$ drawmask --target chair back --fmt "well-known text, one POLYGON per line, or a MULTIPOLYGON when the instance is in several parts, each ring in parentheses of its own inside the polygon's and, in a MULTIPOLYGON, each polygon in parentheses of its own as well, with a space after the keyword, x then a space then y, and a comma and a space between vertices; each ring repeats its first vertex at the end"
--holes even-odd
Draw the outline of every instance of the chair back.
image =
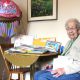
POLYGON ((0 44, 0 80, 9 80, 9 74, 10 76, 9 71, 9 69, 6 61, 3 54, 3 51, 0 44))

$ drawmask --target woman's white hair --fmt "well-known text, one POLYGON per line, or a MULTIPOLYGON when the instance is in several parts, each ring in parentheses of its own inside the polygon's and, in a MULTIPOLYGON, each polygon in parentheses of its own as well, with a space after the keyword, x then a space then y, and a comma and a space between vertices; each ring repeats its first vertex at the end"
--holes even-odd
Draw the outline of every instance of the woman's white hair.
POLYGON ((77 29, 80 29, 80 23, 76 18, 72 18, 70 19, 66 22, 65 27, 66 29, 68 26, 69 21, 70 22, 74 22, 76 26, 77 29))

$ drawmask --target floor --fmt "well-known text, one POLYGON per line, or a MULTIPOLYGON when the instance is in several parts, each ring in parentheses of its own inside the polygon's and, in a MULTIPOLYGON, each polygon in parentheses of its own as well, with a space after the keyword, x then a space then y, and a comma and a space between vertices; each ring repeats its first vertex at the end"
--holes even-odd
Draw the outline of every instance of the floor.
MULTIPOLYGON (((27 74, 26 72, 25 79, 26 80, 30 80, 30 72, 28 72, 27 74)), ((18 75, 17 74, 13 74, 12 77, 12 79, 17 79, 18 77, 18 75)))

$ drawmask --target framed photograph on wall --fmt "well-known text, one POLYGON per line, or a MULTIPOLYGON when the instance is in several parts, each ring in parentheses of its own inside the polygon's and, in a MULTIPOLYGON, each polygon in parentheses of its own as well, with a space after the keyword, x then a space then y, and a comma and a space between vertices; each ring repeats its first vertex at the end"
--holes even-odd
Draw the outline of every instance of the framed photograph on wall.
POLYGON ((57 17, 58 9, 58 0, 28 0, 28 21, 35 21, 48 20, 57 20, 57 19, 58 15, 57 17))

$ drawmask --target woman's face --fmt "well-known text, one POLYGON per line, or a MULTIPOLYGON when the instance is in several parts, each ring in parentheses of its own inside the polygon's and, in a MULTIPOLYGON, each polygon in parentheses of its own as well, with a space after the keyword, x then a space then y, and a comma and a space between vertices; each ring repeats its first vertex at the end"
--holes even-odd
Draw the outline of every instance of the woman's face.
POLYGON ((69 21, 67 28, 66 27, 67 33, 70 39, 76 39, 78 35, 78 31, 76 27, 76 23, 72 21, 70 23, 69 21))

